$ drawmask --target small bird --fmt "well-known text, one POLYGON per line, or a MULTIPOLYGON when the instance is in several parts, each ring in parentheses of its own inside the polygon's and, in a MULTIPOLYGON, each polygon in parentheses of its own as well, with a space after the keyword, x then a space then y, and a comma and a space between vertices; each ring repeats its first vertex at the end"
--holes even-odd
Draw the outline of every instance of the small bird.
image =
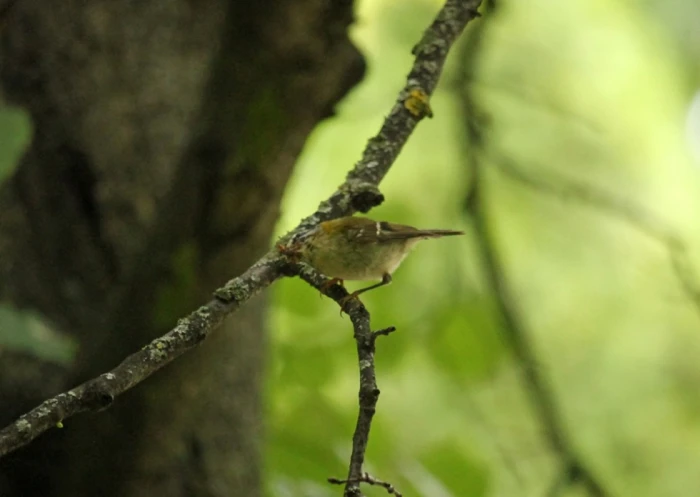
POLYGON ((297 246, 300 259, 331 278, 327 286, 337 283, 343 284, 344 280, 374 280, 381 279, 381 282, 353 292, 348 298, 355 298, 362 293, 389 284, 392 280, 391 274, 395 271, 417 242, 424 239, 456 235, 462 235, 463 231, 430 229, 422 230, 409 226, 382 221, 378 222, 368 218, 348 216, 320 223, 317 227, 305 233, 300 234, 292 243, 297 246))

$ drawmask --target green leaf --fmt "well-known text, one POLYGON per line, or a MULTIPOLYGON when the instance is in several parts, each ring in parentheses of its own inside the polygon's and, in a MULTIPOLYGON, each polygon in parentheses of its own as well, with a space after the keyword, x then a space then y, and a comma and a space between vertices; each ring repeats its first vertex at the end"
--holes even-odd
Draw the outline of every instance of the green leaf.
POLYGON ((27 113, 17 108, 1 106, 0 109, 0 183, 12 174, 26 148, 30 142, 32 134, 32 128, 30 119, 27 113))
POLYGON ((24 352, 41 359, 63 365, 69 365, 74 359, 77 349, 77 344, 73 339, 57 332, 43 319, 33 312, 16 309, 8 305, 0 305, 0 349, 6 348, 11 351, 24 352))

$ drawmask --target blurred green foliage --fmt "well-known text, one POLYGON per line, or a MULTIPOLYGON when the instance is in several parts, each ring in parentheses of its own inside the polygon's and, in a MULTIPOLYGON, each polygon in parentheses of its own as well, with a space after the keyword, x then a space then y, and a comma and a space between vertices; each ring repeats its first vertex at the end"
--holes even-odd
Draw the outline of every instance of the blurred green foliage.
MULTIPOLYGON (((689 256, 688 278, 700 286, 698 257, 700 184, 685 129, 689 102, 700 84, 697 46, 691 44, 700 16, 697 1, 677 0, 661 16, 655 2, 585 0, 520 2, 498 1, 500 8, 484 35, 468 87, 458 85, 464 62, 455 50, 432 103, 436 118, 421 123, 381 187, 388 200, 370 216, 422 227, 466 229, 469 236, 421 244, 394 275, 394 284, 363 296, 376 329, 395 324, 399 331, 378 341, 377 372, 381 395, 367 455, 367 470, 392 483, 407 496, 544 496, 561 466, 545 440, 517 363, 513 359, 479 262, 464 205, 470 179, 460 95, 468 90, 489 119, 485 156, 487 213, 524 327, 540 362, 537 366, 553 385, 559 409, 576 448, 614 496, 700 496, 700 313, 674 271, 666 245, 620 213, 653 217, 683 240, 689 256), (498 169, 505 157, 525 175, 553 184, 554 194, 523 183, 498 169), (577 194, 570 184, 583 185, 614 201, 608 204, 577 194)), ((334 304, 296 279, 275 285, 270 320, 273 354, 269 373, 267 463, 270 495, 339 496, 324 478, 345 475, 357 407, 357 367, 351 325, 334 304)), ((317 128, 309 140, 287 191, 279 232, 292 227, 340 184, 394 101, 412 61, 411 49, 441 4, 430 0, 362 0, 358 5, 358 21, 352 35, 369 60, 369 75, 338 108, 338 115, 317 128)), ((586 495, 574 485, 559 495, 586 495)), ((366 488, 367 495, 386 495, 382 488, 366 488)))
POLYGON ((0 184, 14 171, 31 138, 32 129, 30 120, 27 114, 23 111, 17 108, 4 106, 0 103, 0 184))
MULTIPOLYGON (((68 365, 74 358, 77 346, 71 339, 54 331, 41 317, 32 312, 17 309, 7 304, 0 304, 0 350, 6 350, 26 353, 44 360, 64 365, 68 365)), ((13 173, 31 140, 32 130, 30 119, 27 113, 18 108, 6 106, 0 103, 0 184, 13 173)))
POLYGON ((57 332, 39 316, 32 312, 14 308, 8 305, 0 304, 0 350, 5 349, 15 352, 22 352, 44 360, 66 366, 70 365, 77 351, 77 345, 74 340, 57 332))
POLYGON ((163 330, 168 330, 176 319, 181 315, 182 309, 191 307, 191 303, 196 300, 197 287, 196 281, 199 258, 199 253, 197 247, 194 243, 187 242, 174 251, 170 259, 170 278, 161 285, 156 294, 153 307, 153 322, 155 326, 163 330))

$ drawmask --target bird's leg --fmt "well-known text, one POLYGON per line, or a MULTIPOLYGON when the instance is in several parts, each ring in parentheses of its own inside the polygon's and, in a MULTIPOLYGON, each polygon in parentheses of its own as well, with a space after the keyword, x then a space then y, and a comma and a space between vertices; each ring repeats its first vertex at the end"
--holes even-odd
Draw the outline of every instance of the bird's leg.
POLYGON ((387 285, 392 282, 392 278, 390 274, 386 273, 382 276, 382 281, 378 283, 365 288, 360 289, 353 292, 342 299, 339 303, 341 306, 341 314, 346 305, 350 300, 355 299, 359 300, 359 295, 368 291, 382 286, 387 285))
POLYGON ((390 284, 392 282, 392 278, 390 274, 386 273, 382 276, 382 281, 378 283, 365 288, 354 291, 350 296, 356 298, 361 294, 373 289, 386 285, 390 284))

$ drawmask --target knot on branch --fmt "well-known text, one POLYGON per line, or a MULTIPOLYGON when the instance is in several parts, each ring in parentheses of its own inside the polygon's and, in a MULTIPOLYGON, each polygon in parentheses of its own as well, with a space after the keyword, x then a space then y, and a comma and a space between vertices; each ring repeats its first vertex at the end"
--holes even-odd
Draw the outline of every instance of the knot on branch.
POLYGON ((384 196, 378 190, 375 192, 366 191, 354 195, 351 200, 353 209, 359 212, 366 213, 371 209, 381 204, 384 200, 384 196))
POLYGON ((98 411, 108 408, 114 401, 114 395, 106 389, 104 385, 100 384, 99 379, 96 383, 87 388, 82 396, 82 403, 87 410, 98 411))
POLYGON ((362 181, 349 181, 347 185, 346 190, 350 196, 349 200, 352 210, 365 213, 384 202, 384 196, 379 190, 378 186, 373 183, 362 181))

